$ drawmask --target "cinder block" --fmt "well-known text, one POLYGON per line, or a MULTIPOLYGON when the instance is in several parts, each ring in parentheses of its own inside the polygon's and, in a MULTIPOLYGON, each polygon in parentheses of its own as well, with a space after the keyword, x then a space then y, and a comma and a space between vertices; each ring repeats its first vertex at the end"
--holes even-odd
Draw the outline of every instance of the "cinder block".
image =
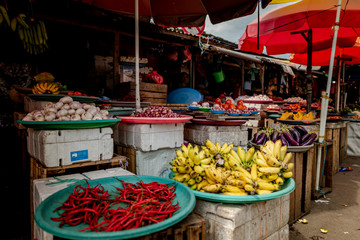
POLYGON ((219 142, 222 146, 226 142, 229 144, 234 144, 234 146, 246 146, 248 142, 248 132, 246 127, 241 125, 242 126, 218 126, 190 124, 187 124, 184 129, 184 139, 196 144, 201 145, 205 145, 207 139, 213 142, 219 142))
MULTIPOLYGON (((210 202, 198 200, 194 211, 206 220, 206 239, 212 239, 217 240, 224 239, 263 240, 275 233, 287 225, 289 218, 290 199, 288 195, 276 199, 249 204, 226 204, 210 202)), ((280 232, 277 236, 285 234, 280 232)))
POLYGON ((144 151, 154 151, 159 149, 180 147, 184 140, 184 123, 151 124, 136 124, 120 123, 113 126, 114 132, 114 140, 115 144, 128 147, 131 147, 137 150, 144 151))

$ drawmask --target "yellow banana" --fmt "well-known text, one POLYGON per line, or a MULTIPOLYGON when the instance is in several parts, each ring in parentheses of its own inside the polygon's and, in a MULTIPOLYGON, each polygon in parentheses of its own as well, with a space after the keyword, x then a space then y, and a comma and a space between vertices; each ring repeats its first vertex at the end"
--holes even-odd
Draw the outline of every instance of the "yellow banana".
POLYGON ((184 158, 188 157, 188 151, 189 151, 187 147, 183 144, 181 145, 181 149, 183 156, 184 157, 186 157, 184 158))
POLYGON ((194 154, 195 152, 193 147, 189 147, 191 148, 188 148, 188 157, 192 159, 194 158, 194 154))
POLYGON ((242 162, 245 161, 245 154, 246 156, 245 150, 241 147, 239 146, 237 150, 238 155, 240 159, 242 162))
POLYGON ((272 155, 270 155, 267 160, 267 162, 270 166, 277 167, 275 166, 280 166, 280 162, 272 155))
POLYGON ((188 174, 183 174, 181 177, 183 181, 181 182, 188 182, 190 179, 190 175, 188 174))
POLYGON ((187 157, 186 160, 187 165, 191 166, 189 167, 194 167, 194 165, 195 165, 193 160, 191 158, 187 157))
POLYGON ((200 175, 196 172, 195 171, 191 171, 189 174, 192 179, 194 179, 198 176, 200 175))
POLYGON ((276 184, 280 185, 280 186, 284 184, 284 179, 282 177, 278 177, 275 181, 276 184))
POLYGON ((209 148, 211 152, 215 152, 216 150, 216 145, 213 143, 208 139, 207 138, 205 145, 209 148))
POLYGON ((188 185, 190 185, 190 186, 195 184, 196 183, 194 178, 190 178, 192 179, 188 180, 188 185))
POLYGON ((270 181, 270 182, 275 180, 279 177, 278 174, 268 174, 263 177, 268 181, 270 181))
POLYGON ((253 186, 249 184, 245 184, 244 188, 245 190, 245 191, 249 192, 253 192, 255 190, 253 186))
POLYGON ((223 185, 222 188, 222 192, 237 192, 237 193, 241 192, 245 192, 244 190, 234 186, 228 185, 223 185))
POLYGON ((268 194, 274 192, 270 190, 256 189, 256 193, 259 195, 268 194))
POLYGON ((227 195, 238 196, 244 196, 249 194, 245 192, 223 192, 219 194, 227 195))
POLYGON ((245 162, 246 162, 248 163, 252 158, 255 152, 255 149, 256 148, 252 147, 246 152, 245 157, 245 162))
POLYGON ((280 172, 280 168, 276 167, 260 167, 258 170, 261 172, 269 174, 276 174, 280 172))
POLYGON ((229 177, 226 181, 227 184, 230 185, 240 187, 244 187, 245 183, 244 181, 237 179, 229 179, 229 177))
POLYGON ((1 25, 4 20, 4 18, 2 14, 0 12, 0 23, 1 25))
POLYGON ((228 147, 228 143, 226 141, 220 149, 220 152, 222 152, 228 147))
POLYGON ((293 174, 292 172, 286 172, 282 173, 282 176, 285 178, 290 178, 294 175, 293 174))
POLYGON ((287 150, 287 146, 285 145, 283 145, 282 147, 281 145, 280 152, 279 160, 282 161, 284 160, 287 150))
MULTIPOLYGON (((267 163, 267 162, 259 158, 258 157, 255 161, 257 165, 259 165, 261 167, 270 167, 267 163)), ((260 154, 262 153, 258 153, 258 155, 260 154)))
POLYGON ((286 153, 286 154, 283 161, 284 163, 288 163, 291 159, 292 158, 292 154, 293 153, 290 152, 286 153))
POLYGON ((202 160, 200 160, 201 165, 202 164, 203 164, 207 165, 211 163, 212 159, 213 158, 206 158, 202 160))
POLYGON ((275 146, 274 142, 273 142, 270 140, 266 142, 264 146, 266 148, 268 148, 271 153, 272 155, 274 151, 274 144, 275 146))
POLYGON ((183 173, 187 173, 187 171, 186 167, 176 167, 176 170, 173 172, 183 173))
POLYGON ((282 144, 281 140, 280 139, 276 141, 274 145, 273 154, 276 159, 280 159, 280 151, 282 144))
POLYGON ((232 167, 232 168, 240 165, 239 164, 236 160, 236 159, 233 158, 233 156, 229 155, 229 158, 227 162, 229 163, 230 167, 232 167))
POLYGON ((251 177, 251 179, 254 181, 258 180, 257 179, 257 167, 256 163, 253 163, 251 167, 251 173, 250 171, 251 177))
POLYGON ((226 170, 230 170, 232 168, 229 163, 230 162, 226 161, 224 163, 224 167, 226 170))
POLYGON ((186 165, 186 159, 183 157, 178 157, 177 159, 180 163, 182 165, 186 165))
POLYGON ((258 182, 258 189, 264 190, 268 190, 273 191, 275 190, 275 186, 273 184, 264 182, 258 182))
POLYGON ((224 149, 220 151, 225 154, 229 153, 232 149, 233 148, 233 144, 231 144, 229 145, 224 149))
POLYGON ((176 150, 176 155, 179 157, 184 157, 184 156, 181 150, 176 150))
POLYGON ((216 152, 220 152, 221 148, 221 146, 219 142, 216 142, 215 147, 216 145, 216 152))
POLYGON ((200 166, 194 166, 194 171, 202 176, 206 175, 205 174, 205 169, 200 166))
POLYGON ((240 165, 241 160, 239 156, 235 150, 231 149, 230 151, 230 155, 235 159, 236 159, 236 160, 240 165))
POLYGON ((215 193, 220 191, 222 186, 221 184, 215 184, 211 185, 208 185, 201 188, 207 192, 215 193))
POLYGON ((239 171, 243 174, 245 174, 243 175, 251 179, 251 175, 248 171, 243 168, 239 166, 238 166, 234 168, 234 170, 239 171))
POLYGON ((294 163, 288 163, 287 165, 287 169, 284 171, 287 172, 292 171, 294 167, 294 163))
POLYGON ((207 180, 205 180, 201 181, 201 182, 197 184, 197 189, 198 191, 202 189, 204 187, 210 184, 209 183, 207 180))

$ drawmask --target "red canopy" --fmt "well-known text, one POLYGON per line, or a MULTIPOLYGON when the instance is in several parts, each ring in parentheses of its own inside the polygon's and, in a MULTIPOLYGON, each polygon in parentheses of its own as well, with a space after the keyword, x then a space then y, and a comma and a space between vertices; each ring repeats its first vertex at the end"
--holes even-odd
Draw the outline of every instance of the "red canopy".
MULTIPOLYGON (((256 20, 249 24, 245 32, 239 40, 239 50, 262 53, 265 46, 268 55, 273 55, 291 53, 305 53, 307 50, 307 41, 299 34, 291 34, 292 32, 304 30, 313 29, 313 51, 331 48, 332 42, 333 28, 336 12, 336 8, 338 0, 303 0, 295 4, 273 10, 263 15, 260 19, 259 49, 257 49, 258 24, 256 20)), ((342 47, 352 47, 360 33, 360 1, 346 1, 343 5, 340 20, 340 27, 338 33, 337 46, 342 47)))
MULTIPOLYGON (((155 23, 159 25, 172 26, 200 26, 204 24, 206 15, 209 15, 211 22, 214 24, 222 22, 247 15, 252 14, 255 10, 259 1, 257 0, 227 0, 223 1, 213 0, 139 0, 139 12, 140 20, 149 22, 152 16, 155 23)), ((127 15, 133 17, 135 10, 135 5, 134 0, 74 0, 89 4, 93 6, 114 12, 125 16, 127 15)), ((263 9, 267 6, 271 0, 261 0, 263 9)))
MULTIPOLYGON (((342 48, 336 47, 335 56, 335 57, 339 57, 348 65, 360 64, 360 46, 352 46, 354 47, 346 48, 342 48)), ((331 49, 332 48, 327 49, 313 52, 312 55, 312 59, 313 65, 318 66, 329 66, 330 61, 331 49)), ((307 61, 307 54, 305 53, 301 54, 298 53, 290 55, 290 61, 296 63, 306 65, 307 61)))

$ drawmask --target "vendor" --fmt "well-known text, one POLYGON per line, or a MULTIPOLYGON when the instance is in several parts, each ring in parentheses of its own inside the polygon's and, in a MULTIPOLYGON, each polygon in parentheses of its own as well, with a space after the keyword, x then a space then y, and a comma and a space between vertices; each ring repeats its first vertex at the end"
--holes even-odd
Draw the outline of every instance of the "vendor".
POLYGON ((266 92, 267 95, 270 96, 278 96, 277 81, 277 77, 273 77, 273 78, 269 80, 268 86, 266 92))

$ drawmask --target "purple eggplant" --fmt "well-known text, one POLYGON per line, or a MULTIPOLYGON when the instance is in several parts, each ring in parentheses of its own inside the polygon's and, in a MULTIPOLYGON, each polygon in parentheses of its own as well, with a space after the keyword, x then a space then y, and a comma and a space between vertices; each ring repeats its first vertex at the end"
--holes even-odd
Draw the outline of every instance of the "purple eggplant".
POLYGON ((289 143, 291 146, 298 146, 299 144, 291 135, 289 131, 283 131, 283 135, 284 135, 286 139, 289 143))
POLYGON ((253 138, 253 142, 256 143, 260 135, 260 132, 256 132, 258 133, 255 133, 253 138))
POLYGON ((317 136, 316 132, 315 134, 314 132, 306 141, 301 143, 301 146, 307 146, 312 144, 315 140, 317 136))
POLYGON ((279 137, 279 133, 276 129, 272 135, 272 139, 270 139, 274 142, 275 142, 279 139, 280 135, 279 137))
POLYGON ((306 135, 308 133, 307 129, 301 126, 294 126, 294 127, 301 135, 302 136, 306 135))
POLYGON ((308 133, 306 134, 301 137, 301 143, 305 142, 311 135, 312 134, 308 133))
POLYGON ((255 143, 261 145, 264 141, 264 140, 266 137, 266 133, 264 132, 262 132, 255 143))
POLYGON ((290 129, 290 134, 291 132, 292 136, 297 143, 300 143, 301 141, 301 136, 299 132, 294 128, 294 127, 290 129))
POLYGON ((282 143, 282 145, 290 146, 289 142, 287 141, 284 135, 285 134, 280 133, 280 139, 282 143))

